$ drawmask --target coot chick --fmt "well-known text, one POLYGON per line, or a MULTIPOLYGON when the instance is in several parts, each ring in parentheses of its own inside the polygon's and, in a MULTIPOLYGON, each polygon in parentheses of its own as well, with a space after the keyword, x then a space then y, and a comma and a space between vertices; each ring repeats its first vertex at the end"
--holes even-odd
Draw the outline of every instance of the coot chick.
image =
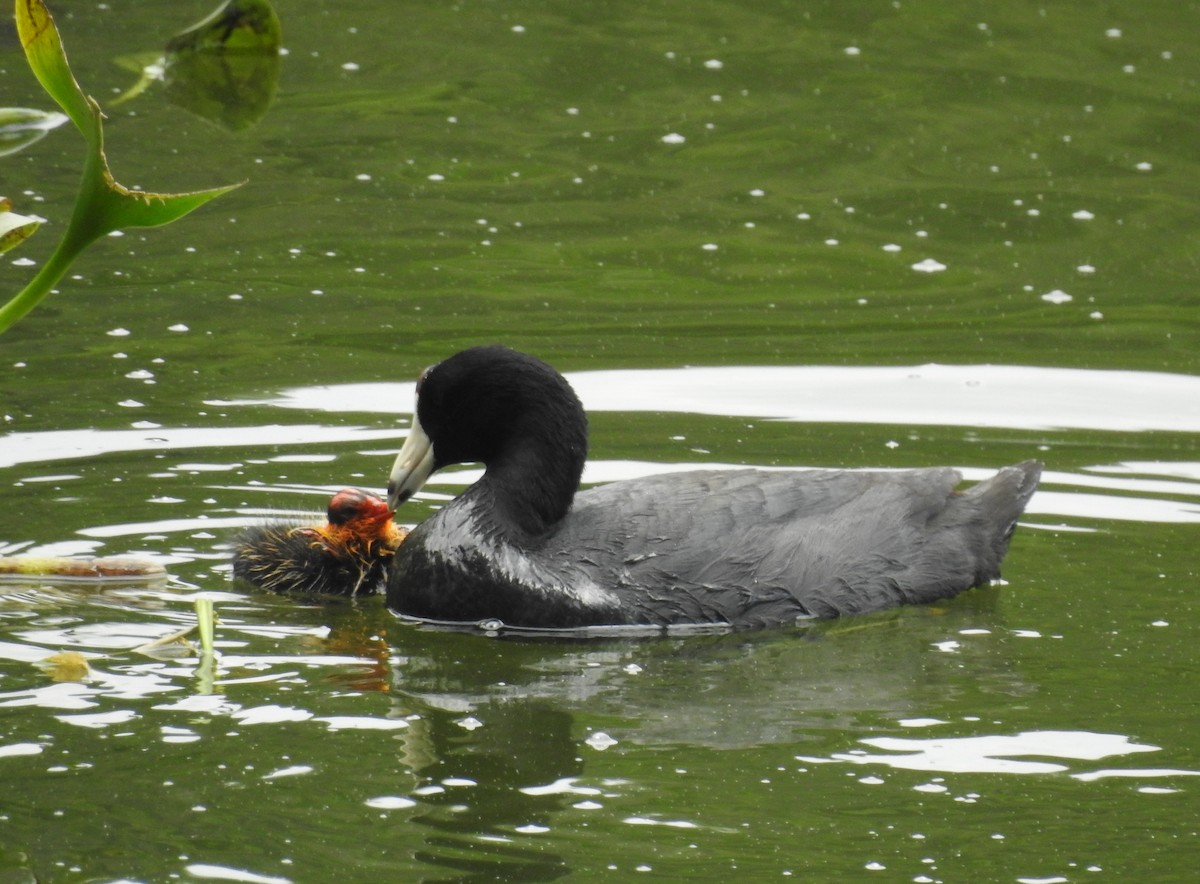
POLYGON ((353 488, 344 488, 332 497, 327 510, 327 524, 320 526, 278 522, 246 528, 234 541, 233 576, 265 589, 282 593, 341 595, 351 596, 374 594, 382 584, 387 565, 406 533, 392 522, 393 512, 379 496, 353 488))
POLYGON ((604 626, 685 626, 764 627, 945 599, 996 578, 1018 518, 1036 487, 1042 466, 1034 460, 1005 468, 988 480, 959 493, 960 473, 949 468, 896 471, 822 471, 706 470, 621 481, 576 493, 587 451, 587 422, 582 406, 566 380, 543 361, 509 349, 492 346, 467 349, 426 370, 419 379, 413 426, 389 476, 388 503, 394 510, 418 490, 433 471, 453 463, 483 462, 485 474, 458 497, 415 528, 394 555, 387 580, 387 606, 403 615, 426 620, 464 623, 494 621, 509 627, 564 629, 604 626))

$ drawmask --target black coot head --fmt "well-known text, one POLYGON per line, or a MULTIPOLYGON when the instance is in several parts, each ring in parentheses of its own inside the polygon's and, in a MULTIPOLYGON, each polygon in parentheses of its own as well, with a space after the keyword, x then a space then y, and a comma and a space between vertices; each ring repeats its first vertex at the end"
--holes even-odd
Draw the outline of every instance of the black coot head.
POLYGON ((417 417, 433 446, 434 469, 457 463, 479 462, 491 464, 526 445, 542 440, 578 455, 586 454, 586 420, 580 403, 565 379, 540 359, 500 346, 488 346, 466 349, 424 371, 417 385, 417 417))
POLYGON ((560 520, 569 509, 581 475, 587 451, 587 423, 582 406, 565 379, 544 361, 503 347, 489 346, 467 349, 426 370, 418 381, 416 417, 389 475, 388 502, 394 510, 419 489, 433 471, 450 464, 480 462, 486 466, 484 479, 474 487, 477 494, 490 494, 504 512, 502 519, 532 535, 560 520))

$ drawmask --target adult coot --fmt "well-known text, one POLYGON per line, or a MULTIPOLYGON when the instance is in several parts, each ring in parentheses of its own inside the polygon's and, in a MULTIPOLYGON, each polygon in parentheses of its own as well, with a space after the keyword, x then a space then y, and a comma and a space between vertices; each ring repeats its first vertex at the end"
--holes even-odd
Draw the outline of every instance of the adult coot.
POLYGON ((281 593, 343 595, 371 595, 381 586, 387 563, 406 534, 392 522, 393 512, 380 497, 355 488, 345 488, 333 495, 327 509, 327 522, 324 526, 277 522, 248 527, 234 541, 233 576, 265 589, 281 593))
POLYGON ((576 493, 587 451, 587 422, 581 404, 564 378, 542 360, 506 348, 489 346, 467 349, 427 369, 419 378, 413 427, 389 474, 388 503, 394 510, 418 490, 433 471, 453 463, 483 462, 485 474, 462 494, 412 530, 388 567, 387 605, 400 614, 427 620, 461 622, 498 621, 505 626, 547 629, 621 625, 661 627, 702 624, 746 628, 837 616, 943 599, 996 578, 1018 517, 1035 489, 1042 466, 1034 460, 1002 469, 996 476, 959 493, 960 474, 949 467, 890 472, 725 470, 676 473, 608 484, 576 493))

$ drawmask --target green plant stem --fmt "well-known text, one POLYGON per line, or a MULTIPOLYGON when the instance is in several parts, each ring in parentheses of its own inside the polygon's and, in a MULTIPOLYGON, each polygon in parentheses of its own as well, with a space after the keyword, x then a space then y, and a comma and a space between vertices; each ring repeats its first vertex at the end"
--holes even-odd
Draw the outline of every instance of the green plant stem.
POLYGON ((35 307, 48 295, 55 285, 64 275, 73 262, 92 240, 73 235, 73 231, 69 228, 63 239, 32 280, 16 295, 0 308, 0 332, 1 334, 35 307))

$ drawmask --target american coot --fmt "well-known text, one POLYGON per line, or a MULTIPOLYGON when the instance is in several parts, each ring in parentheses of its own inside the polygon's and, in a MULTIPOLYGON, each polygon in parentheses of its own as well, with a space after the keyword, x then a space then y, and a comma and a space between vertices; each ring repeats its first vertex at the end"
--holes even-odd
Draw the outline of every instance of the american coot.
POLYGON ((393 512, 380 497, 354 488, 345 488, 335 493, 328 506, 325 526, 275 522, 246 528, 234 541, 233 576, 265 589, 281 593, 306 594, 370 595, 381 586, 387 564, 406 533, 392 522, 393 512))
POLYGON ((535 357, 497 346, 469 348, 426 370, 419 379, 413 427, 391 471, 387 501, 394 510, 418 490, 433 471, 453 463, 483 462, 485 474, 463 493, 413 530, 388 566, 387 605, 401 615, 433 621, 484 622, 538 629, 620 626, 670 627, 687 626, 761 627, 939 600, 996 578, 1016 522, 1037 484, 1041 465, 1029 460, 959 493, 960 473, 943 467, 891 472, 722 470, 678 473, 613 483, 576 493, 587 451, 587 420, 577 397, 561 374, 535 357))

